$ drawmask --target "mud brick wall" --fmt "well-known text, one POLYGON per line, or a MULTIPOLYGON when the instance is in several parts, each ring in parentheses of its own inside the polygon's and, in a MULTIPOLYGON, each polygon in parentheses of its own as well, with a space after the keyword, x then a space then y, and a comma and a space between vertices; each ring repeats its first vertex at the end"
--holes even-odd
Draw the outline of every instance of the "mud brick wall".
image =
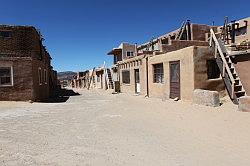
POLYGON ((53 90, 52 86, 55 87, 55 74, 51 65, 51 58, 49 54, 44 47, 41 42, 39 33, 34 27, 24 26, 10 26, 0 25, 0 31, 11 31, 11 37, 0 37, 0 66, 12 66, 13 70, 13 86, 4 87, 0 87, 0 100, 12 100, 16 101, 20 100, 24 101, 26 100, 41 101, 47 99, 50 95, 52 90, 53 90), (38 69, 41 68, 42 74, 42 84, 39 84, 39 78, 38 69), (47 70, 47 82, 45 82, 45 76, 44 71, 47 70))
POLYGON ((13 68, 13 86, 7 87, 0 87, 0 100, 11 100, 18 101, 23 100, 21 101, 29 100, 33 100, 33 84, 32 73, 31 71, 32 67, 31 58, 14 58, 16 59, 11 59, 7 60, 7 59, 4 60, 0 59, 0 66, 5 65, 11 65, 13 68))
POLYGON ((0 37, 0 52, 3 53, 10 53, 14 54, 18 56, 30 56, 31 51, 40 51, 40 37, 38 33, 34 27, 11 26, 6 26, 2 25, 1 27, 0 25, 0 31, 10 31, 11 33, 11 37, 7 38, 0 37))
POLYGON ((165 53, 178 50, 184 48, 191 46, 207 46, 209 45, 208 42, 200 41, 193 41, 177 40, 172 40, 171 43, 171 45, 163 44, 162 47, 162 51, 165 53))
POLYGON ((205 34, 210 32, 210 30, 211 26, 205 25, 196 24, 192 24, 191 26, 192 34, 192 40, 206 41, 206 36, 205 34))

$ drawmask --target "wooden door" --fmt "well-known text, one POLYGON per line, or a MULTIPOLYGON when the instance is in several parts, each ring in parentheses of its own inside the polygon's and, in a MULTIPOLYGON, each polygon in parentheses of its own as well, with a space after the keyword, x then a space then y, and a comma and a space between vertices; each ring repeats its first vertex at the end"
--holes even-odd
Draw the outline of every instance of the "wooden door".
POLYGON ((177 96, 180 100, 180 61, 171 61, 173 62, 169 62, 170 72, 170 98, 173 99, 177 98, 177 96))

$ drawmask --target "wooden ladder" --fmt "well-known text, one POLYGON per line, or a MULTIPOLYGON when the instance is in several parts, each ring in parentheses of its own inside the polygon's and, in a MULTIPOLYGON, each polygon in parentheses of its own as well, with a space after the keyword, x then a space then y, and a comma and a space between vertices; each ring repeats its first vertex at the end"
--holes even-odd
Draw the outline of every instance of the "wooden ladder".
POLYGON ((179 29, 178 33, 175 38, 175 40, 180 40, 182 35, 183 34, 186 27, 187 21, 183 21, 183 22, 180 29, 179 29))
POLYGON ((211 36, 210 37, 210 47, 214 47, 214 52, 216 61, 221 73, 221 75, 223 79, 228 93, 230 97, 234 104, 238 104, 238 99, 241 97, 246 95, 246 92, 237 73, 233 63, 231 57, 226 48, 223 41, 221 39, 217 39, 217 38, 213 30, 214 29, 210 29, 211 36))
POLYGON ((109 68, 107 68, 105 73, 106 73, 107 87, 107 89, 114 89, 114 86, 112 77, 111 72, 109 68))
POLYGON ((88 84, 88 88, 87 88, 89 91, 91 84, 92 80, 93 80, 95 69, 95 67, 94 67, 90 78, 88 84))

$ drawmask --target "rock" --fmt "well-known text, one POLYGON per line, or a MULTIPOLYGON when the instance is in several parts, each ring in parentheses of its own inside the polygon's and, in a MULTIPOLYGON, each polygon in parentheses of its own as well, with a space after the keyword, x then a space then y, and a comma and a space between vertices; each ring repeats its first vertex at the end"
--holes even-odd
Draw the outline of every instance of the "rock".
POLYGON ((250 112, 250 96, 244 96, 239 98, 239 103, 238 110, 244 112, 250 112))
POLYGON ((175 101, 179 101, 179 97, 177 97, 173 100, 175 101))
POLYGON ((27 101, 30 103, 33 103, 33 101, 31 100, 27 101))
POLYGON ((216 91, 207 91, 209 90, 196 89, 195 91, 194 89, 193 96, 193 103, 201 105, 216 107, 220 106, 220 102, 219 93, 216 91))

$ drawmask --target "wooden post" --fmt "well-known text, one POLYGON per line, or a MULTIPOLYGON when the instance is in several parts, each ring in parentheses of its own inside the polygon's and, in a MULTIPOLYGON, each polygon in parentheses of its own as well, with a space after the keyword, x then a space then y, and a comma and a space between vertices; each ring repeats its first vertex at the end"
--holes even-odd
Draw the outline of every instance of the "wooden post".
POLYGON ((219 46, 215 45, 215 58, 217 58, 217 51, 218 47, 219 46))
POLYGON ((223 61, 223 67, 222 65, 223 69, 222 76, 224 79, 225 75, 225 63, 223 61))
POLYGON ((212 46, 212 40, 213 36, 212 35, 214 34, 210 33, 210 39, 209 44, 211 48, 212 46))
POLYGON ((234 83, 232 83, 232 92, 231 97, 233 100, 234 96, 234 83))

